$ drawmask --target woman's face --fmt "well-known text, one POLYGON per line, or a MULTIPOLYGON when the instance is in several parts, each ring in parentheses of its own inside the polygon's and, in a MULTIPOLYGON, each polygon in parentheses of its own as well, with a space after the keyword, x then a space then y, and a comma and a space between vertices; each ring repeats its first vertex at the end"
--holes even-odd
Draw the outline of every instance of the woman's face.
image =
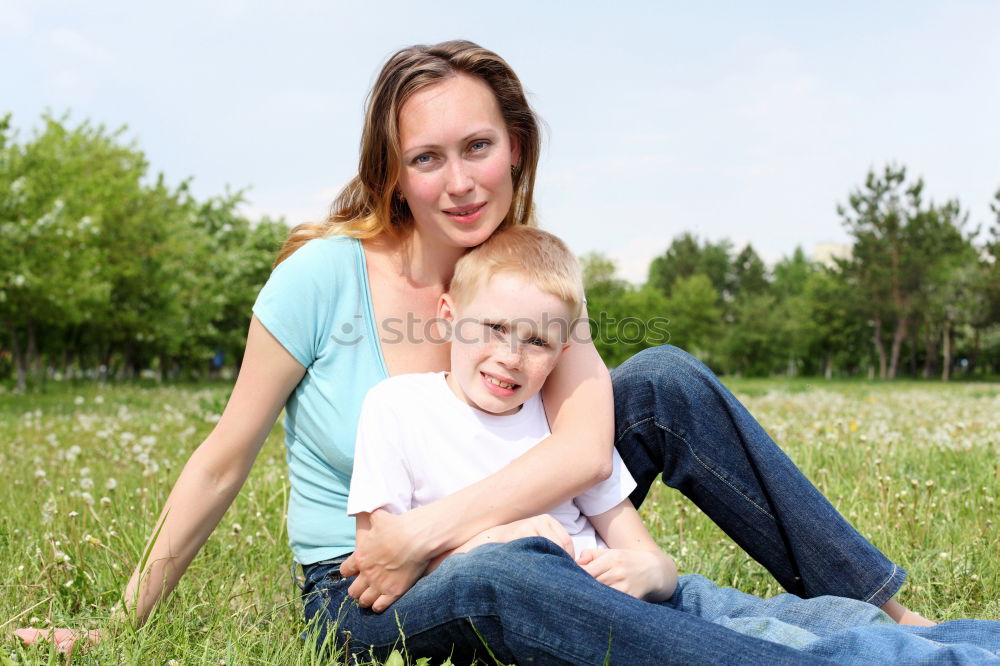
POLYGON ((415 231, 423 242, 461 248, 472 247, 485 241, 500 224, 510 208, 513 192, 511 166, 516 163, 520 152, 512 143, 495 97, 487 84, 471 76, 460 74, 415 93, 402 105, 399 115, 399 135, 403 161, 398 186, 412 213, 415 231))

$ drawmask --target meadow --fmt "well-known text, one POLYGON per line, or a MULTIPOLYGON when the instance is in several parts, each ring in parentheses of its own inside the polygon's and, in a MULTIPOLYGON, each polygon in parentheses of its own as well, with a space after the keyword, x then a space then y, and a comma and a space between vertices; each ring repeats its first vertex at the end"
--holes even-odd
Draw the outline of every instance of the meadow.
MULTIPOLYGON (((242 492, 173 595, 140 630, 112 620, 114 609, 171 485, 188 455, 219 419, 230 385, 221 382, 195 385, 147 385, 53 384, 27 395, 0 393, 0 623, 0 664, 66 663, 51 647, 25 648, 8 636, 17 626, 101 628, 110 636, 95 647, 72 656, 72 663, 213 664, 324 664, 302 639, 301 606, 293 583, 283 517, 288 494, 281 427, 275 426, 242 492)), ((727 382, 792 458, 863 534, 910 572, 899 599, 927 617, 940 620, 968 617, 1000 619, 1000 510, 1000 383, 858 382, 735 380, 727 382)), ((761 596, 780 592, 773 580, 679 494, 658 484, 641 510, 657 541, 677 559, 682 572, 695 572, 761 596)))

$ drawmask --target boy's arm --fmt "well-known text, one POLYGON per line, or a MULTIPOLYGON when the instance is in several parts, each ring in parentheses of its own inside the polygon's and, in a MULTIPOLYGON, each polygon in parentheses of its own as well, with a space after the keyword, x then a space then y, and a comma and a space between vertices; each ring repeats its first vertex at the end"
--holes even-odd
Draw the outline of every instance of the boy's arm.
POLYGON ((667 600, 673 595, 677 581, 677 571, 675 561, 659 548, 648 532, 638 513, 627 498, 613 508, 601 514, 588 518, 607 545, 609 549, 587 549, 576 560, 584 569, 600 582, 640 599, 655 602, 667 600))
POLYGON ((363 537, 371 527, 370 514, 381 508, 393 514, 401 514, 412 508, 414 486, 405 444, 413 442, 406 438, 396 419, 392 406, 393 392, 385 385, 377 385, 368 392, 362 405, 357 428, 352 474, 346 512, 350 515, 358 515, 364 512, 369 515, 364 533, 358 528, 355 532, 363 537))

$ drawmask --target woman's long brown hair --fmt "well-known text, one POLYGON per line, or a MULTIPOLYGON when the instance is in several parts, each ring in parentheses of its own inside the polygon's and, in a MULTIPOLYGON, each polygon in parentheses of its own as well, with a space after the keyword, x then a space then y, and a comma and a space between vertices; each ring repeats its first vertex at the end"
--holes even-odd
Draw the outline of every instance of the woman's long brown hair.
POLYGON ((493 91, 511 138, 520 148, 520 161, 513 171, 513 196, 511 206, 500 227, 534 223, 533 190, 540 150, 539 122, 526 99, 519 79, 506 62, 496 54, 469 41, 455 40, 430 46, 418 45, 397 51, 384 65, 368 97, 360 151, 358 174, 343 189, 333 203, 330 214, 324 222, 302 224, 292 229, 275 262, 276 266, 309 240, 336 234, 343 234, 363 239, 387 233, 399 236, 409 232, 412 222, 408 206, 398 195, 397 189, 401 160, 398 132, 398 114, 404 103, 418 91, 460 73, 476 77, 486 83, 493 91))

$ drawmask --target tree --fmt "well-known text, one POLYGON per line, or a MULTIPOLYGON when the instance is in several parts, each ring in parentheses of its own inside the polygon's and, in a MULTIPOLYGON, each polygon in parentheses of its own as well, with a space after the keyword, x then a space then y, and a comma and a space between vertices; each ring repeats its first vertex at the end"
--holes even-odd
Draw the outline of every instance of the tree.
POLYGON ((707 276, 719 295, 724 298, 731 294, 733 288, 730 256, 731 244, 726 238, 716 243, 706 241, 703 246, 696 236, 686 232, 674 238, 666 252, 652 261, 649 268, 647 284, 657 289, 670 298, 673 289, 678 280, 700 274, 707 276))
POLYGON ((669 342, 666 317, 667 300, 659 291, 648 287, 636 288, 615 276, 615 263, 600 253, 591 253, 581 258, 581 263, 587 299, 587 308, 594 342, 606 365, 614 368, 642 349, 669 342))
POLYGON ((667 301, 666 313, 669 318, 670 343, 686 350, 707 362, 710 358, 715 345, 715 341, 721 329, 722 313, 719 303, 719 295, 709 277, 700 273, 677 280, 667 301))
POLYGON ((869 171, 864 187, 851 193, 848 208, 840 206, 838 210, 855 241, 852 260, 843 266, 852 273, 860 290, 859 295, 869 306, 873 342, 879 361, 879 377, 892 379, 897 375, 901 348, 913 321, 919 320, 920 297, 932 275, 932 267, 945 256, 958 251, 966 241, 962 228, 965 218, 955 201, 941 206, 925 205, 922 198, 923 186, 922 179, 906 186, 905 168, 886 166, 881 176, 869 171), (884 334, 892 329, 890 352, 886 354, 884 334))
POLYGON ((94 127, 85 122, 70 130, 65 125, 66 120, 45 116, 42 129, 27 144, 17 145, 5 140, 1 179, 9 184, 0 206, 4 263, 0 273, 0 288, 3 292, 0 315, 9 334, 17 367, 17 388, 23 391, 29 366, 39 369, 39 333, 44 330, 54 340, 65 340, 65 332, 88 322, 106 299, 109 285, 101 271, 102 257, 98 241, 103 226, 116 207, 135 195, 146 163, 143 154, 129 145, 119 145, 119 132, 109 134, 102 126, 94 127))

